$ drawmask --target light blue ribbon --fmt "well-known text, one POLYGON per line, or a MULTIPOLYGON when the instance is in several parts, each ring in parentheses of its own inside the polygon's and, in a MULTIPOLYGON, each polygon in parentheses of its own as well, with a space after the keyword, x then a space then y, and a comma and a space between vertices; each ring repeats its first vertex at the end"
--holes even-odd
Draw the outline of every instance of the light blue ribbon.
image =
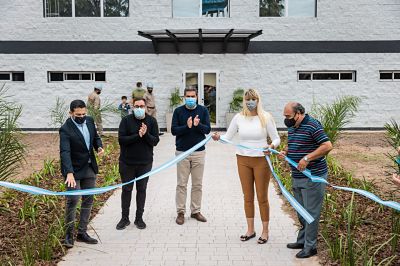
POLYGON ((33 186, 2 181, 0 181, 0 186, 36 195, 48 195, 61 196, 84 195, 91 195, 104 193, 115 189, 131 183, 136 182, 149 176, 160 172, 165 169, 170 167, 176 164, 198 149, 203 146, 211 139, 211 134, 205 138, 205 139, 194 146, 190 149, 180 154, 171 160, 148 172, 128 182, 110 186, 79 190, 74 190, 59 192, 44 189, 33 186))
MULTIPOLYGON (((393 201, 385 201, 381 199, 377 196, 370 192, 364 190, 353 188, 331 185, 326 179, 316 176, 312 175, 310 170, 306 169, 304 171, 300 171, 307 177, 310 178, 312 182, 319 182, 327 184, 336 189, 352 192, 354 192, 370 199, 380 204, 394 209, 400 212, 400 203, 393 201)), ((279 152, 273 149, 265 148, 253 148, 242 145, 235 144, 232 142, 225 139, 221 139, 222 143, 223 142, 229 143, 241 148, 246 149, 252 150, 263 151, 269 150, 272 154, 279 154, 279 152)), ((285 156, 285 160, 292 166, 297 169, 298 163, 289 158, 290 157, 285 156)), ((400 165, 400 156, 396 158, 396 162, 400 165)), ((294 207, 296 206, 291 205, 294 207)))
MULTIPOLYGON (((310 224, 311 223, 315 220, 311 215, 293 196, 285 187, 282 183, 279 177, 276 173, 273 167, 270 159, 269 156, 265 156, 266 159, 271 170, 273 176, 277 182, 281 191, 283 196, 287 199, 290 204, 299 214, 301 216, 310 224)), ((239 144, 237 144, 224 138, 224 136, 220 136, 220 142, 233 145, 239 148, 250 150, 260 151, 264 151, 268 149, 260 148, 253 148, 239 144)))

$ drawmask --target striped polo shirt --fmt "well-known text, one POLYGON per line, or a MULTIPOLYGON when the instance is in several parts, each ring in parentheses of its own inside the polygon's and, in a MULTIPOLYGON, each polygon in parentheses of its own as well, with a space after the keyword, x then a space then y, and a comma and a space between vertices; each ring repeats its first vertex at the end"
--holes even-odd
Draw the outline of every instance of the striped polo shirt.
MULTIPOLYGON (((321 123, 317 120, 306 114, 303 120, 297 129, 293 127, 288 128, 288 157, 298 163, 303 157, 317 149, 322 143, 329 141, 329 139, 323 129, 321 123)), ((325 157, 320 158, 309 162, 307 169, 311 170, 313 176, 321 176, 327 174, 327 165, 325 157)), ((292 171, 292 178, 306 178, 306 176, 300 172, 295 168, 291 165, 292 171)))

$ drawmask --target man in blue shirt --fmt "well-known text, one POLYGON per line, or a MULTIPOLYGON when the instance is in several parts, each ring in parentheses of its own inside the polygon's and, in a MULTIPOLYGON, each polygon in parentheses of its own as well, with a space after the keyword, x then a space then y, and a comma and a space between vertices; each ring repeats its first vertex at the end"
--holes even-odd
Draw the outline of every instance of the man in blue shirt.
MULTIPOLYGON (((197 104, 197 89, 190 87, 185 89, 184 93, 185 101, 185 105, 176 108, 173 114, 171 129, 172 134, 176 137, 176 155, 188 150, 201 141, 205 139, 205 135, 210 133, 211 129, 208 110, 203 106, 197 104)), ((203 146, 177 164, 177 178, 176 199, 177 217, 175 222, 181 226, 184 222, 184 216, 186 209, 187 185, 190 174, 192 179, 191 198, 191 217, 202 222, 207 222, 206 218, 200 213, 202 194, 202 182, 204 169, 205 153, 205 147, 203 146)))
POLYGON ((327 179, 328 171, 325 157, 332 149, 332 145, 323 129, 321 123, 305 113, 305 109, 300 103, 290 102, 285 106, 284 113, 285 119, 284 123, 288 128, 288 146, 280 153, 279 158, 283 159, 286 156, 298 163, 298 168, 292 167, 292 186, 295 198, 313 217, 315 221, 309 225, 299 214, 298 217, 302 226, 298 234, 297 241, 286 246, 291 249, 303 249, 295 255, 298 258, 307 258, 317 254, 317 245, 318 227, 321 209, 324 197, 325 187, 325 183, 314 183, 302 173, 306 168, 310 170, 313 175, 327 179))

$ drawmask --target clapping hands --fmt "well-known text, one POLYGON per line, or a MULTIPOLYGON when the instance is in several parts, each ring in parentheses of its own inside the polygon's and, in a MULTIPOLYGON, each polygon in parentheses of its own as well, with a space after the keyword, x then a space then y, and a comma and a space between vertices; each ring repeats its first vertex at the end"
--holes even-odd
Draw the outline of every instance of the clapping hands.
POLYGON ((143 122, 139 130, 139 136, 142 137, 146 134, 147 130, 147 127, 143 122))

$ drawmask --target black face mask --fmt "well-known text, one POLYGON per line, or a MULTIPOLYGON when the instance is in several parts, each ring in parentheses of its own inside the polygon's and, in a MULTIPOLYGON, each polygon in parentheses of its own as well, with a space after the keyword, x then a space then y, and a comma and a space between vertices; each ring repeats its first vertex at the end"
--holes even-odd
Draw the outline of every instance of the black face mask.
POLYGON ((285 118, 284 121, 285 126, 289 128, 295 126, 295 125, 297 121, 297 120, 294 119, 294 117, 292 118, 285 118))
POLYGON ((153 90, 152 89, 148 89, 148 92, 151 94, 153 90))
POLYGON ((83 124, 85 121, 86 120, 86 116, 82 116, 84 117, 73 117, 74 121, 78 124, 83 124))

